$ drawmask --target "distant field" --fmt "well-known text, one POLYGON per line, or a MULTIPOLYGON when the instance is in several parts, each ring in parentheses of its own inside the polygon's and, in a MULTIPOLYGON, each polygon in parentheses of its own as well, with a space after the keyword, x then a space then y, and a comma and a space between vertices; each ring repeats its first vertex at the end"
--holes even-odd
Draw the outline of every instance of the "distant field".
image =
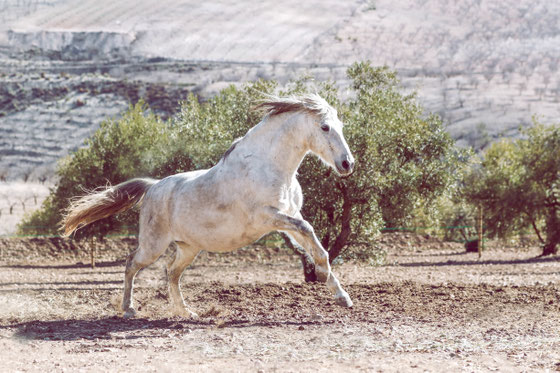
POLYGON ((15 233, 16 227, 24 215, 33 211, 39 208, 50 191, 47 185, 36 183, 12 182, 8 183, 2 182, 0 185, 0 236, 5 235, 11 235, 15 233))
POLYGON ((307 73, 319 80, 334 80, 344 90, 348 83, 344 70, 353 62, 366 59, 398 70, 405 89, 415 90, 428 111, 439 114, 460 144, 482 148, 491 141, 502 136, 516 136, 519 125, 528 125, 535 114, 545 123, 557 122, 560 109, 560 3, 543 0, 500 1, 472 0, 450 3, 444 0, 370 1, 264 1, 257 3, 246 0, 233 2, 184 0, 142 0, 137 2, 44 0, 30 1, 7 0, 0 3, 0 78, 4 84, 0 89, 0 134, 9 141, 0 142, 0 171, 7 168, 11 178, 23 178, 24 170, 46 165, 51 174, 54 160, 81 145, 83 138, 93 131, 105 117, 117 116, 127 105, 141 97, 166 116, 172 115, 188 91, 208 96, 229 85, 260 78, 284 81, 307 73), (35 138, 47 137, 46 127, 63 134, 64 142, 52 146, 35 138), (22 137, 15 127, 23 128, 31 135, 22 137))

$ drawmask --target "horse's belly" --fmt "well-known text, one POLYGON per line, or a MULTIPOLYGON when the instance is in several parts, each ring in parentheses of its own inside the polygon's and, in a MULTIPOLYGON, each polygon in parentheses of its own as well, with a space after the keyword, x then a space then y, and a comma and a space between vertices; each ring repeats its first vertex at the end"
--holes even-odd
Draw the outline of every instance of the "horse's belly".
POLYGON ((266 233, 260 234, 241 232, 243 233, 238 232, 231 234, 221 234, 216 232, 208 237, 197 240, 198 242, 198 248, 211 252, 229 252, 248 245, 256 241, 266 233))
POLYGON ((234 250, 252 243, 271 231, 271 225, 267 224, 268 216, 262 206, 273 205, 274 201, 263 201, 263 196, 257 193, 251 188, 239 184, 236 179, 219 180, 219 171, 211 171, 190 183, 180 190, 182 198, 173 205, 173 212, 171 222, 175 239, 185 242, 202 250, 217 252, 224 252, 234 250))
POLYGON ((200 219, 186 224, 181 228, 177 239, 187 243, 200 249, 212 252, 228 252, 247 245, 253 243, 268 232, 264 227, 260 227, 250 224, 242 219, 228 219, 223 217, 220 219, 211 219, 213 220, 200 219))
POLYGON ((249 235, 243 234, 241 235, 224 237, 223 236, 221 240, 220 237, 217 237, 210 242, 204 250, 212 252, 229 252, 248 245, 258 240, 264 234, 254 235, 249 235))

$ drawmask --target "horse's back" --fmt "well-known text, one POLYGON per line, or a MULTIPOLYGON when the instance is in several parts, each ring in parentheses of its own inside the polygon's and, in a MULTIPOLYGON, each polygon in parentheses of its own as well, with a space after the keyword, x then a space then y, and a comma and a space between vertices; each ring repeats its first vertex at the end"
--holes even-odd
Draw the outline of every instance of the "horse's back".
POLYGON ((149 188, 142 202, 140 214, 140 233, 142 236, 142 231, 152 225, 151 229, 154 230, 153 223, 157 223, 158 226, 165 226, 169 227, 172 217, 172 213, 173 207, 180 196, 178 192, 183 185, 190 183, 207 173, 209 170, 195 170, 197 171, 186 172, 172 175, 160 180, 149 188), (144 224, 148 222, 151 224, 144 224))

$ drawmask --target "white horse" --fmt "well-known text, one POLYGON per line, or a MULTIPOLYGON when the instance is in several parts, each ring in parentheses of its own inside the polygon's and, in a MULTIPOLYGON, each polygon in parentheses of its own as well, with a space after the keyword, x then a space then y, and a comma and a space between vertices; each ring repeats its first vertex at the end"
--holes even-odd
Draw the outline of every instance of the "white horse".
POLYGON ((172 304, 178 314, 196 317, 195 313, 187 308, 180 291, 179 282, 183 272, 201 250, 213 252, 228 252, 249 244, 272 231, 282 231, 312 256, 315 262, 317 279, 326 283, 339 305, 351 307, 352 301, 331 270, 327 253, 318 240, 311 225, 300 214, 303 200, 301 188, 296 178, 296 171, 307 153, 312 152, 340 174, 346 176, 353 172, 354 160, 342 132, 343 126, 334 109, 317 94, 301 97, 282 98, 272 97, 257 106, 266 112, 265 117, 242 138, 234 142, 215 166, 209 169, 176 174, 158 181, 150 179, 134 179, 82 197, 71 204, 63 221, 66 236, 90 222, 124 211, 141 202, 138 248, 129 255, 126 265, 122 308, 125 317, 132 317, 135 313, 132 302, 133 281, 138 271, 156 261, 173 241, 177 244, 176 256, 168 270, 169 291, 172 304))

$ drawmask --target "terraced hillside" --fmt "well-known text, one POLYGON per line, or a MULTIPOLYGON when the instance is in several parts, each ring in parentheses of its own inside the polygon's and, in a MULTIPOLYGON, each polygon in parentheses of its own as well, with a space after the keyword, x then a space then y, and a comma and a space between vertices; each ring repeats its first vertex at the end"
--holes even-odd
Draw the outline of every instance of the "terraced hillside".
POLYGON ((480 0, 449 2, 445 0, 371 1, 263 1, 257 3, 245 0, 235 2, 183 0, 140 0, 135 2, 48 0, 6 0, 0 4, 0 135, 0 170, 9 178, 20 178, 41 169, 51 172, 54 160, 80 145, 84 137, 93 131, 104 117, 118 115, 129 103, 143 97, 164 116, 172 115, 181 99, 191 90, 207 97, 227 85, 259 78, 285 80, 304 74, 337 81, 342 88, 346 85, 345 68, 353 62, 366 59, 398 69, 405 88, 416 91, 428 110, 440 114, 459 143, 480 148, 496 137, 516 135, 518 126, 530 123, 532 115, 538 115, 545 122, 556 122, 560 106, 560 3, 543 0, 500 1, 480 0))

